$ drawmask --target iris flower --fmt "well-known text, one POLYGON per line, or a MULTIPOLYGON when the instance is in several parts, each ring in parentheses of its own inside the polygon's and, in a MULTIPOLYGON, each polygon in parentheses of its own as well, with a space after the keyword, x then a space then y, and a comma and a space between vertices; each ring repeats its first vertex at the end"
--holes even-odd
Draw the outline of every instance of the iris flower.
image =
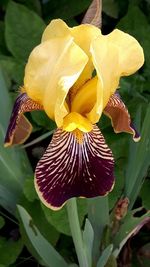
POLYGON ((44 154, 38 163, 35 172, 35 188, 41 200, 46 206, 55 210, 60 209, 65 203, 69 199, 73 197, 84 197, 88 198, 105 195, 112 190, 114 183, 114 161, 112 153, 110 149, 107 145, 101 132, 96 124, 101 118, 102 112, 110 118, 115 132, 127 132, 132 134, 136 142, 140 137, 132 125, 129 113, 116 90, 119 86, 120 77, 130 75, 137 71, 143 64, 144 60, 143 50, 137 40, 128 34, 116 29, 107 35, 102 35, 100 29, 90 24, 84 24, 71 28, 66 25, 61 19, 51 20, 51 22, 44 31, 41 42, 38 46, 34 48, 30 55, 25 69, 24 84, 14 106, 12 113, 5 140, 5 145, 19 144, 25 141, 32 129, 31 125, 22 113, 35 110, 44 110, 50 119, 56 122, 57 128, 49 145, 44 154))

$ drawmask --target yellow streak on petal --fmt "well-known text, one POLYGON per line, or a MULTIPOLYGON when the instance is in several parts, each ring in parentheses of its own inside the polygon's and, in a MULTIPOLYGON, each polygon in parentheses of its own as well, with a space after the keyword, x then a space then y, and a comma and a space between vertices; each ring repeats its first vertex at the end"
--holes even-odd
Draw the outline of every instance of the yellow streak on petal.
POLYGON ((70 132, 74 131, 74 130, 78 129, 83 132, 89 132, 91 131, 93 127, 90 121, 81 115, 75 112, 72 112, 66 116, 63 121, 63 130, 70 132))

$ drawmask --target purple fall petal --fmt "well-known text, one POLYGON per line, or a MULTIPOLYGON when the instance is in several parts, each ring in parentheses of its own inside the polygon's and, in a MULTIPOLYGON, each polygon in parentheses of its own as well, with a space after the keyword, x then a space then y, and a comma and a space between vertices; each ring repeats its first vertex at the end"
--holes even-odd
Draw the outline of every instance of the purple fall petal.
POLYGON ((45 153, 37 165, 35 175, 35 184, 37 192, 43 203, 47 206, 53 209, 60 209, 69 198, 76 197, 84 197, 88 198, 105 195, 112 190, 114 182, 113 169, 114 171, 114 161, 112 153, 106 144, 103 136, 97 126, 94 126, 92 131, 88 133, 83 133, 82 140, 79 140, 75 133, 71 132, 66 132, 61 129, 57 129, 50 144, 45 153))
POLYGON ((32 130, 32 126, 25 116, 24 117, 23 113, 30 111, 43 109, 42 106, 30 99, 26 94, 27 93, 21 93, 17 98, 14 105, 11 116, 4 142, 6 147, 12 145, 16 144, 20 144, 24 142, 28 137, 30 134, 32 130))

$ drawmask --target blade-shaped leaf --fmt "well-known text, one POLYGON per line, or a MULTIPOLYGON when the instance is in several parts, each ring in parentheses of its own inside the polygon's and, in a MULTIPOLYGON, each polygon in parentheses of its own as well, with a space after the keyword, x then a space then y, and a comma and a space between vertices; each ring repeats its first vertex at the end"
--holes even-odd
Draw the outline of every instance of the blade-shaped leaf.
POLYGON ((7 126, 12 107, 11 102, 6 85, 1 68, 0 71, 0 89, 1 87, 0 94, 0 114, 3 114, 0 119, 0 175, 0 195, 1 205, 5 208, 10 212, 14 212, 16 202, 20 195, 21 195, 24 181, 27 176, 33 176, 32 172, 31 167, 27 158, 25 151, 17 148, 4 148, 3 144, 7 126))
POLYGON ((91 224, 89 220, 87 218, 85 224, 85 225, 83 233, 83 241, 84 247, 86 252, 89 265, 90 266, 92 266, 92 252, 93 246, 94 236, 94 232, 91 224))
POLYGON ((96 262, 99 256, 99 249, 101 242, 104 229, 109 223, 109 209, 108 200, 108 196, 104 196, 106 197, 99 197, 91 199, 88 199, 88 218, 93 228, 94 232, 93 254, 94 263, 95 262, 96 262))
POLYGON ((148 179, 146 180, 145 181, 143 185, 140 193, 140 197, 142 198, 142 203, 145 209, 146 208, 148 210, 150 210, 150 192, 149 194, 150 190, 150 180, 148 179))
POLYGON ((97 267, 105 267, 106 264, 111 254, 113 249, 113 245, 111 243, 102 253, 102 254, 99 259, 97 265, 97 267))
MULTIPOLYGON (((46 207, 42 204, 41 205, 46 217, 50 224, 52 224, 58 231, 67 235, 71 235, 69 223, 68 218, 66 204, 64 207, 57 211, 54 211, 46 207)), ((84 218, 87 213, 87 204, 85 199, 78 199, 77 201, 79 216, 80 225, 82 225, 84 218)))
POLYGON ((59 254, 52 246, 41 234, 38 229, 34 224, 31 217, 30 216, 27 212, 22 206, 18 205, 18 211, 27 234, 32 244, 39 255, 45 264, 45 266, 52 267, 59 267, 57 266, 66 267, 68 266, 66 262, 64 260, 59 254))
POLYGON ((134 146, 131 142, 130 147, 129 159, 126 171, 126 184, 125 191, 127 196, 130 200, 130 207, 131 209, 133 205, 136 198, 140 191, 143 181, 144 178, 147 172, 150 165, 150 159, 149 161, 150 155, 150 134, 149 136, 150 130, 150 119, 149 121, 150 115, 150 105, 149 103, 147 110, 143 124, 141 135, 141 139, 139 143, 135 145, 134 146))

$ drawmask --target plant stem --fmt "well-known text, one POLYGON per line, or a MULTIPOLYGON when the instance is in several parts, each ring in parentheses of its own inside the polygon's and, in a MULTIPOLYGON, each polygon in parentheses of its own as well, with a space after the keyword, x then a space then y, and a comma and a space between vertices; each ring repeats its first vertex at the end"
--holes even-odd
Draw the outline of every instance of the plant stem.
POLYGON ((83 241, 82 234, 79 221, 77 207, 76 199, 74 197, 67 202, 67 209, 69 221, 71 231, 73 240, 75 247, 80 267, 89 267, 88 264, 88 262, 85 250, 84 251, 84 246, 83 241))

